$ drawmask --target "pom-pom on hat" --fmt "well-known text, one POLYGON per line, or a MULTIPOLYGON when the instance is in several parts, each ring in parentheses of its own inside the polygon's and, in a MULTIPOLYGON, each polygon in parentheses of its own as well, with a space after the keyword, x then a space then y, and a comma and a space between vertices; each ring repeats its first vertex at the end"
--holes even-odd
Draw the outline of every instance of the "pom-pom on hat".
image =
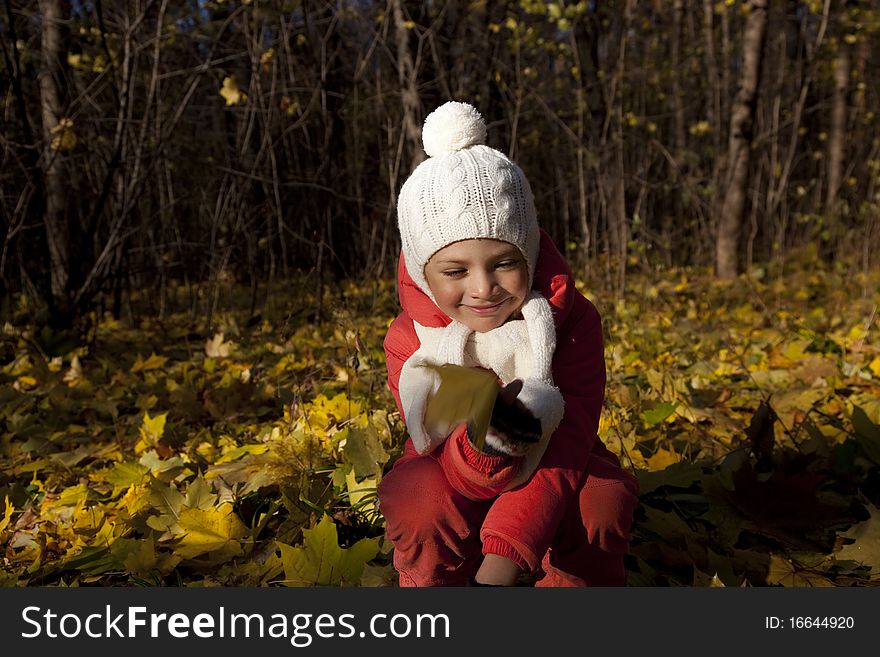
POLYGON ((424 148, 429 158, 421 163, 403 185, 398 200, 398 222, 406 267, 414 282, 434 301, 423 271, 425 266, 436 252, 452 243, 467 239, 495 239, 513 244, 522 252, 528 265, 529 286, 533 280, 540 238, 532 192, 524 172, 503 154, 485 144, 487 131, 482 116, 474 107, 466 103, 451 101, 437 108, 425 120, 422 133, 424 148))

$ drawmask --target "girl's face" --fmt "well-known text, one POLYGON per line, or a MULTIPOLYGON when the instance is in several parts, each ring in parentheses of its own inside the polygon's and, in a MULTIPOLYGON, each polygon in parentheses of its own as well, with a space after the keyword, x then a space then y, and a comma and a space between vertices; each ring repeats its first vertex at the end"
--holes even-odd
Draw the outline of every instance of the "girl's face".
POLYGON ((502 325, 521 308, 528 294, 528 273, 525 259, 517 247, 509 243, 490 239, 468 239, 451 244, 436 252, 427 263, 424 271, 427 282, 439 308, 447 315, 477 332, 486 332, 502 325))

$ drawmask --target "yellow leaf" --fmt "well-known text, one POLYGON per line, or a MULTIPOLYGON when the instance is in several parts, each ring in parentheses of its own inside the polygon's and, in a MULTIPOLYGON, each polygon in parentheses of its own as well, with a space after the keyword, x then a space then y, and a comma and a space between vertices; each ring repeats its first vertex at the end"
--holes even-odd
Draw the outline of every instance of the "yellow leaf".
POLYGON ((182 530, 179 524, 180 516, 180 510, 185 500, 183 496, 174 485, 167 485, 156 479, 152 479, 149 484, 148 500, 151 507, 158 512, 158 515, 151 515, 146 521, 148 526, 160 532, 171 531, 175 534, 180 534, 182 530))
POLYGON ((473 436, 474 443, 478 449, 482 448, 488 428, 495 400, 500 389, 495 374, 490 371, 479 368, 470 368, 447 364, 442 366, 426 365, 439 374, 441 382, 437 391, 428 402, 424 419, 425 429, 432 435, 443 435, 462 422, 472 423, 474 431, 473 436))
POLYGON ((359 513, 370 513, 376 509, 375 500, 378 482, 378 477, 366 478, 359 482, 356 477, 354 469, 351 469, 346 476, 346 488, 349 494, 349 502, 352 507, 357 507, 359 513), (364 502, 365 498, 373 497, 371 501, 364 502))
POLYGON ((830 580, 819 574, 806 569, 799 569, 788 559, 772 554, 770 558, 770 564, 766 579, 767 584, 773 585, 780 584, 786 587, 833 587, 834 585, 830 580))
POLYGON ((872 360, 868 367, 871 371, 876 377, 880 378, 880 355, 872 360))
POLYGON ((656 471, 663 470, 672 465, 681 461, 682 460, 682 456, 676 452, 663 448, 661 448, 647 460, 648 467, 650 471, 656 471))
POLYGON ((11 517, 14 512, 14 507, 10 501, 8 496, 5 496, 4 501, 4 513, 2 518, 0 518, 0 534, 4 531, 9 524, 11 517))
POLYGON ((209 487, 200 473, 187 487, 185 498, 185 505, 190 508, 197 508, 203 510, 208 510, 212 508, 217 499, 217 495, 211 492, 209 487))
POLYGON ((138 541, 123 560, 123 564, 127 572, 137 575, 147 575, 157 566, 157 556, 155 551, 153 538, 150 536, 143 540, 138 541))
POLYGON ((811 340, 807 339, 798 339, 800 340, 795 340, 786 347, 783 352, 784 356, 791 361, 797 361, 802 360, 808 356, 806 349, 811 344, 811 340))
POLYGON ((77 143, 77 137, 73 128, 73 121, 69 118, 65 117, 60 120, 57 125, 52 128, 51 132, 53 136, 51 144, 52 150, 59 151, 65 151, 73 149, 77 143))
POLYGON ((323 394, 319 395, 306 407, 305 411, 309 425, 313 431, 320 430, 325 430, 346 420, 355 418, 361 414, 362 410, 360 403, 348 397, 343 393, 339 393, 333 397, 329 399, 323 394))
POLYGON ((168 360, 167 357, 159 356, 152 352, 151 355, 147 360, 143 360, 139 353, 134 364, 129 372, 134 373, 162 368, 168 360))
POLYGON ((230 106, 246 102, 247 96, 245 93, 241 92, 235 79, 234 76, 229 76, 224 78, 222 87, 219 93, 225 100, 227 106, 230 106))
POLYGON ((124 490, 128 490, 133 486, 137 486, 144 483, 148 480, 150 469, 147 467, 138 463, 122 462, 116 462, 113 467, 106 470, 95 473, 94 478, 100 481, 106 481, 114 486, 113 496, 124 490))
POLYGON ((144 411, 144 420, 140 428, 141 438, 154 445, 162 436, 165 431, 165 421, 168 417, 168 413, 163 413, 150 418, 150 414, 144 411))
POLYGON ((260 63, 265 73, 269 71, 269 65, 272 60, 274 56, 274 48, 270 48, 260 55, 260 63))
POLYGON ((375 557, 378 552, 378 539, 363 538, 350 548, 344 549, 339 546, 336 527, 330 516, 324 515, 318 525, 311 529, 303 530, 303 547, 294 547, 278 542, 285 575, 284 585, 296 587, 315 586, 351 585, 360 582, 363 572, 365 563, 375 557))
POLYGON ((178 523, 185 533, 173 553, 184 558, 192 558, 211 552, 223 551, 229 557, 241 554, 240 540, 248 535, 248 529, 233 511, 231 504, 225 503, 219 507, 206 510, 185 508, 181 510, 178 523))
POLYGON ((150 506, 149 490, 146 485, 140 485, 132 484, 128 489, 126 493, 121 497, 117 503, 118 508, 125 510, 129 517, 134 517, 141 511, 150 506))
POLYGON ((215 465, 234 461, 246 455, 257 455, 265 453, 270 447, 264 443, 255 443, 257 444, 233 445, 224 447, 222 455, 214 461, 215 465))

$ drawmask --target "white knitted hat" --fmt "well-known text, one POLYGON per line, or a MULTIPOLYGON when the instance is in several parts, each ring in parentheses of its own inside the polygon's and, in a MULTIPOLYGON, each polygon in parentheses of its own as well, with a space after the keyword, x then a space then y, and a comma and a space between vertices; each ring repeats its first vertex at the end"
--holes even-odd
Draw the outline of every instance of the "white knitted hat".
POLYGON ((424 122, 422 138, 428 158, 420 164, 403 185, 398 200, 398 221, 406 267, 413 281, 435 302, 424 275, 424 266, 437 251, 457 241, 482 238, 505 241, 518 247, 527 261, 530 288, 533 280, 540 239, 532 191, 523 171, 502 153, 486 145, 486 126, 479 112, 470 104, 452 101, 444 104, 431 113, 424 122))

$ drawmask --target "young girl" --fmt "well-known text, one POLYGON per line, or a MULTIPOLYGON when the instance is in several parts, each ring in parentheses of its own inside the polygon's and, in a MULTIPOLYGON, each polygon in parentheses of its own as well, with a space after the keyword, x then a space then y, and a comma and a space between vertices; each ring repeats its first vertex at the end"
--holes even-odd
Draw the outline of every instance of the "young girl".
POLYGON ((500 152, 485 145, 486 127, 478 111, 466 103, 448 102, 426 117, 422 136, 427 157, 402 186, 397 208, 402 251, 398 269, 399 295, 403 311, 392 324, 384 341, 390 385, 410 434, 404 453, 379 485, 379 507, 385 517, 401 586, 514 585, 522 572, 537 575, 537 586, 609 586, 625 584, 623 557, 628 548, 630 523, 639 496, 636 481, 596 436, 604 396, 605 372, 600 316, 594 306, 575 289, 570 270, 548 235, 539 229, 531 190, 523 171, 500 152), (447 364, 490 369, 504 385, 496 402, 484 447, 478 450, 467 424, 454 427, 425 427, 425 407, 440 383, 436 370, 425 366, 447 364))

